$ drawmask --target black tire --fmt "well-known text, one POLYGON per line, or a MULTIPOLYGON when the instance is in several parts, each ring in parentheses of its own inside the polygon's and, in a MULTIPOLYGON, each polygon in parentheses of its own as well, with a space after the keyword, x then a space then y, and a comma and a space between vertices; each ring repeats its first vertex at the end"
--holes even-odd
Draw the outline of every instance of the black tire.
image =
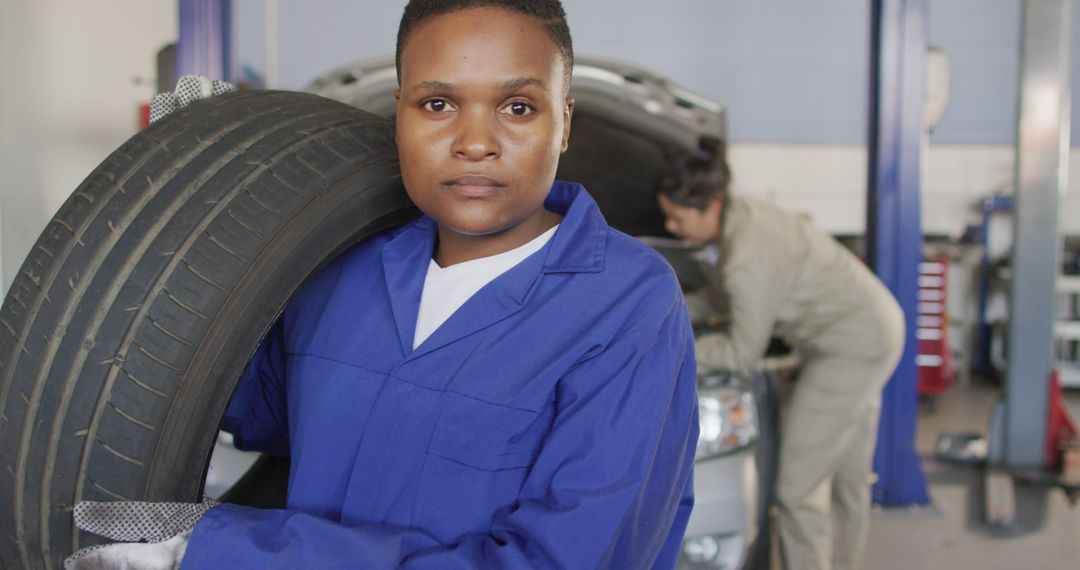
POLYGON ((131 499, 189 501, 200 497, 209 457, 223 411, 246 360, 287 301, 309 274, 346 248, 377 231, 404 222, 416 213, 402 190, 391 123, 346 105, 307 94, 265 91, 225 95, 192 105, 134 136, 91 173, 46 228, 11 287, 0 312, 0 538, 0 567, 60 568, 66 554, 100 539, 74 531, 70 512, 75 501, 131 499))

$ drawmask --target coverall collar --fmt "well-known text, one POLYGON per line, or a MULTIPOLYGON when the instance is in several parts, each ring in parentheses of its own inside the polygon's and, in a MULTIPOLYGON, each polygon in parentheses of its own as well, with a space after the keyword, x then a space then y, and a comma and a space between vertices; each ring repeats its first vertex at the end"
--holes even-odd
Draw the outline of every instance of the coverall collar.
MULTIPOLYGON (((480 290, 416 349, 415 355, 422 354, 484 328, 517 312, 524 304, 542 273, 600 272, 603 268, 607 225, 595 202, 580 184, 556 180, 545 202, 545 209, 564 216, 559 228, 544 249, 526 259, 480 290)), ((411 352, 422 289, 428 265, 432 257, 437 230, 436 221, 424 215, 402 228, 383 248, 383 262, 392 308, 403 350, 407 354, 411 352)))
POLYGON ((543 271, 550 273, 575 273, 579 272, 594 273, 603 270, 607 224, 595 202, 580 184, 556 180, 545 202, 545 209, 564 216, 559 228, 553 237, 543 271))

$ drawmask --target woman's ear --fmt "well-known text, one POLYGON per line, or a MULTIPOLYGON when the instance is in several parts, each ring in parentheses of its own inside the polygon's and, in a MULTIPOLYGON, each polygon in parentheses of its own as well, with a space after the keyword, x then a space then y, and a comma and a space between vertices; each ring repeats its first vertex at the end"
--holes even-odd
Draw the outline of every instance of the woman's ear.
POLYGON ((568 141, 571 130, 571 121, 574 104, 574 98, 568 96, 566 99, 563 111, 563 120, 564 118, 561 149, 561 153, 565 153, 568 148, 568 141))

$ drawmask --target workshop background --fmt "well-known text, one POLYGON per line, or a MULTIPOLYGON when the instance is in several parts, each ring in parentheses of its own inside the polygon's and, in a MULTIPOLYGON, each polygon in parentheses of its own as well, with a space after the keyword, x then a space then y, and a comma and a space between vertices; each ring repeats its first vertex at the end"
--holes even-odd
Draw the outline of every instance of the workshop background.
MULTIPOLYGON (((565 4, 578 53, 632 62, 661 73, 681 85, 726 106, 735 192, 761 196, 810 215, 819 227, 836 234, 861 234, 865 224, 867 108, 870 3, 857 0, 789 1, 682 0, 661 11, 645 0, 568 0, 565 4)), ((3 281, 6 288, 44 224, 88 172, 138 127, 138 107, 155 92, 155 52, 178 38, 177 2, 108 0, 94 2, 6 0, 0 4, 1 165, 3 281)), ((977 200, 1012 188, 1019 70, 1020 0, 938 0, 928 2, 929 42, 948 55, 951 73, 948 109, 930 139, 923 192, 923 225, 925 233, 959 237, 967 224, 979 222, 977 200)), ((316 77, 342 64, 391 55, 400 8, 396 3, 341 0, 235 0, 231 77, 256 86, 299 90, 316 77)), ((1062 199, 1063 212, 1080 209, 1080 191, 1069 191, 1062 199)), ((1070 189, 1080 184, 1076 146, 1070 155, 1070 189)), ((1080 234, 1079 216, 1062 216, 1062 232, 1080 234)), ((1080 121, 1072 120, 1072 141, 1080 141, 1080 121)), ((1080 70, 1080 57, 1071 57, 1071 70, 1080 70)), ((1073 24, 1080 23, 1080 12, 1073 10, 1073 24)))
MULTIPOLYGON (((927 0, 928 43, 947 57, 949 74, 943 83, 931 81, 932 89, 947 91, 948 105, 922 156, 921 220, 928 258, 949 263, 949 355, 955 369, 938 388, 922 391, 916 444, 929 484, 930 505, 883 509, 873 522, 869 559, 875 568, 1080 568, 1080 513, 1056 488, 1045 491, 1036 525, 1005 532, 988 526, 977 503, 983 500, 972 469, 948 464, 935 455, 939 434, 960 431, 986 432, 992 406, 1001 393, 1002 349, 979 335, 1007 318, 1006 293, 985 290, 987 263, 1000 265, 1014 244, 1011 209, 992 200, 1013 195, 1015 189, 1023 0, 927 0)), ((577 54, 631 61, 725 106, 734 193, 757 196, 809 216, 817 226, 857 245, 867 225, 871 2, 856 0, 678 0, 664 4, 643 0, 564 0, 577 54)), ((175 0, 0 0, 0 285, 5 291, 43 228, 68 195, 97 164, 139 128, 141 108, 158 89, 157 52, 178 39, 182 15, 175 0)), ((255 88, 302 89, 315 78, 341 65, 391 55, 402 3, 346 0, 234 0, 225 20, 232 46, 217 69, 177 69, 215 74, 255 88)), ((1060 259, 1076 273, 1080 230, 1080 117, 1071 113, 1066 191, 1059 198, 1059 231, 1066 248, 1060 259)), ((1071 8, 1069 66, 1071 77, 1080 77, 1080 9, 1071 8)), ((1065 399, 1074 417, 1080 416, 1080 382, 1066 381, 1065 399)), ((1060 360, 1064 371, 1078 365, 1075 341, 1060 360)), ((1080 108, 1080 90, 1071 90, 1072 108, 1080 108)))

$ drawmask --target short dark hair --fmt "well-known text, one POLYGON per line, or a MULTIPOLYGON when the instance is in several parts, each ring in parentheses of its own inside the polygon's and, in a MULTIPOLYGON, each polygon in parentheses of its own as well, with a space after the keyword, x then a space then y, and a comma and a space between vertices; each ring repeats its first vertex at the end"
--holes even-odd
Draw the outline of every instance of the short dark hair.
POLYGON ((704 210, 714 198, 726 203, 731 177, 730 170, 722 154, 714 158, 706 159, 695 157, 676 159, 674 167, 662 175, 658 184, 658 192, 666 196, 677 205, 704 210))
POLYGON ((486 7, 499 8, 534 17, 540 20, 552 40, 560 52, 563 61, 565 85, 569 88, 574 62, 571 37, 564 10, 559 0, 410 0, 405 7, 398 29, 395 60, 399 82, 401 74, 401 57, 410 33, 421 23, 433 17, 462 10, 486 7))

